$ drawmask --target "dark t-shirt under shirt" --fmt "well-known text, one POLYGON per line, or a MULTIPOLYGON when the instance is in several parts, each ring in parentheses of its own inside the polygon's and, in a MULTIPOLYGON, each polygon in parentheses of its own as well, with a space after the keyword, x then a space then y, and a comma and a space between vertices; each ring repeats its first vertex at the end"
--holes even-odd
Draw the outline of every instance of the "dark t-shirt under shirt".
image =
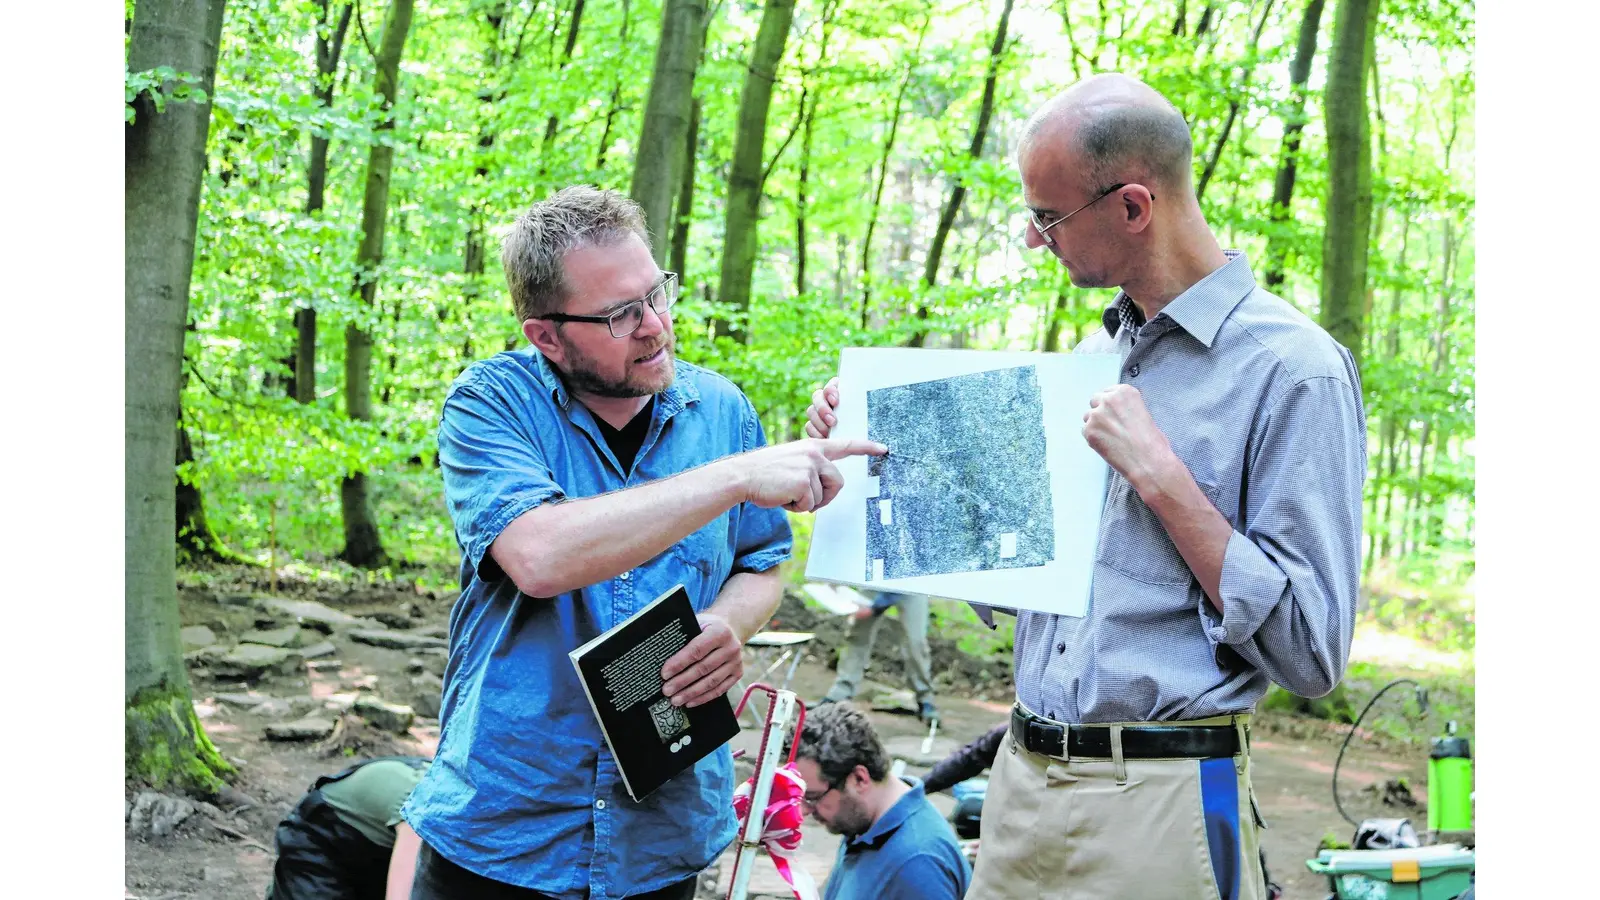
POLYGON ((595 416, 595 421, 624 472, 631 472, 635 458, 642 444, 651 421, 655 400, 653 395, 645 406, 626 424, 620 429, 614 429, 599 416, 595 416))

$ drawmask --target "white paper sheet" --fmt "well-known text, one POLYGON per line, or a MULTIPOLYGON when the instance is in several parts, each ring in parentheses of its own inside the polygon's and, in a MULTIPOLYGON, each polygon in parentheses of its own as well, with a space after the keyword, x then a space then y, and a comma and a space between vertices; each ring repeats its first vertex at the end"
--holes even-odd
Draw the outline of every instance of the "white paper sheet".
MULTIPOLYGON (((877 591, 899 591, 1079 617, 1086 611, 1108 468, 1082 437, 1082 418, 1092 394, 1118 382, 1120 359, 1116 354, 1051 354, 997 351, 848 348, 841 353, 839 406, 833 436, 867 437, 867 391, 1022 366, 1035 366, 1041 399, 1055 543, 1053 557, 1042 565, 883 578, 867 578, 867 499, 879 496, 877 478, 868 477, 866 457, 854 457, 837 462, 846 483, 837 498, 817 513, 805 577, 811 580, 853 585, 877 591)), ((952 408, 931 408, 924 411, 956 440, 981 444, 986 438, 984 421, 955 421, 961 414, 952 408)), ((903 503, 884 513, 876 502, 870 505, 878 522, 906 521, 903 503)), ((1015 555, 1016 540, 1004 537, 1004 550, 1015 555)))

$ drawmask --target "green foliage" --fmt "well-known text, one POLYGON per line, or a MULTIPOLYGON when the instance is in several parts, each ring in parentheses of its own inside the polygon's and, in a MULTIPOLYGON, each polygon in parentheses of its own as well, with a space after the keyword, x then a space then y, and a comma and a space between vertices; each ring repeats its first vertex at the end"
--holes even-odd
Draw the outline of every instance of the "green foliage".
POLYGON ((1260 710, 1310 717, 1343 724, 1352 724, 1373 698, 1395 679, 1407 678, 1421 685, 1426 691, 1426 709, 1420 704, 1412 685, 1400 685, 1383 694, 1360 721, 1362 735, 1356 739, 1403 752, 1425 752, 1430 739, 1445 734, 1448 723, 1457 723, 1458 734, 1471 740, 1475 738, 1475 673, 1472 668, 1458 669, 1438 665, 1425 669, 1386 662, 1359 660, 1350 662, 1343 682, 1325 698, 1308 699, 1297 697, 1274 685, 1261 701, 1260 710))
POLYGON ((1385 631, 1406 635, 1445 653, 1470 652, 1475 648, 1475 600, 1471 593, 1449 584, 1440 584, 1431 578, 1425 581, 1370 580, 1368 588, 1368 601, 1359 621, 1372 623, 1385 631))
POLYGON ((1291 713, 1334 722, 1352 723, 1360 710, 1351 702, 1346 685, 1340 683, 1326 696, 1315 698, 1298 697, 1276 685, 1270 686, 1260 705, 1261 710, 1291 713))
POLYGON ((161 66, 153 69, 136 72, 125 72, 125 124, 132 124, 136 119, 135 102, 140 95, 148 93, 152 101, 157 114, 164 112, 167 102, 190 102, 205 103, 208 98, 206 91, 200 86, 203 80, 199 75, 183 72, 178 72, 169 66, 161 66))
MULTIPOLYGON (((518 0, 423 0, 402 63, 394 130, 378 133, 370 49, 353 21, 326 108, 315 97, 317 3, 232 0, 223 36, 197 245, 183 405, 196 456, 186 475, 203 489, 210 523, 224 542, 253 556, 324 558, 340 550, 339 479, 356 468, 368 472, 384 545, 401 566, 453 566, 457 554, 434 463, 434 427, 450 381, 473 361, 522 343, 498 266, 498 234, 530 203, 574 181, 627 190, 637 145, 662 9, 655 0, 588 0, 570 61, 562 58, 573 5, 518 0), (395 147, 383 265, 375 272, 356 271, 363 175, 373 140, 395 147), (352 325, 374 335, 372 422, 353 423, 343 414, 344 332, 352 325), (297 309, 316 310, 316 399, 302 406, 288 398, 297 309), (307 162, 312 136, 330 140, 325 207, 306 214, 307 162), (359 279, 379 279, 371 307, 353 297, 359 279)), ((1219 2, 1202 37, 1197 3, 1175 36, 1177 3, 1087 0, 1016 6, 983 157, 967 159, 1000 3, 842 2, 829 22, 824 56, 821 2, 801 2, 774 87, 747 345, 710 337, 720 262, 738 97, 761 12, 759 3, 716 4, 695 89, 703 108, 695 170, 683 299, 674 314, 682 357, 727 374, 751 396, 772 441, 797 438, 809 395, 835 371, 842 347, 900 345, 921 325, 931 345, 1005 349, 1069 348, 1096 328, 1110 292, 1074 288, 1050 256, 1022 248, 1021 187, 1012 157, 1021 126, 1041 100, 1079 76, 1115 69, 1146 78, 1184 111, 1194 134, 1196 175, 1217 156, 1201 209, 1226 244, 1248 252, 1260 277, 1269 247, 1288 254, 1283 297, 1315 316, 1328 171, 1321 98, 1328 20, 1309 92, 1294 201, 1287 222, 1273 223, 1269 206, 1291 97, 1287 76, 1302 7, 1277 3, 1253 47, 1262 4, 1219 2), (958 178, 968 189, 932 287, 923 283, 924 260, 939 212, 958 178), (801 204, 801 92, 815 105, 805 199, 801 204), (804 208, 805 286, 798 286, 800 210, 804 208)), ((1371 439, 1366 525, 1373 579, 1456 584, 1472 573, 1475 397, 1472 4, 1451 0, 1385 3, 1378 44, 1371 294, 1363 377, 1371 439)), ((1382 607, 1372 614, 1451 645, 1471 645, 1470 612, 1382 607)), ((127 98, 196 99, 181 73, 128 74, 127 98)), ((357 13, 375 40, 383 9, 364 4, 357 13)))

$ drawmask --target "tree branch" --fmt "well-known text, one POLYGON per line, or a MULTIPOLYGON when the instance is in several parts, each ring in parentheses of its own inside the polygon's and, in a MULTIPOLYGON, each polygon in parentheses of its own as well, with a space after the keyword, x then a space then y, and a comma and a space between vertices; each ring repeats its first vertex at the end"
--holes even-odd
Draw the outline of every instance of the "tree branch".
POLYGON ((374 48, 365 28, 360 11, 360 0, 353 0, 354 16, 362 41, 371 57, 375 61, 378 57, 378 53, 374 48))
MULTIPOLYGON (((1197 201, 1201 198, 1214 175, 1224 148, 1230 136, 1232 128, 1238 116, 1243 101, 1237 98, 1230 101, 1229 110, 1220 133, 1207 159, 1196 187, 1196 197, 1197 201)), ((1248 90, 1259 42, 1274 4, 1274 0, 1267 0, 1246 52, 1246 59, 1240 86, 1241 93, 1248 90)))
POLYGON ((762 174, 761 183, 763 188, 787 148, 800 129, 804 119, 809 86, 802 79, 802 91, 797 105, 796 116, 794 123, 762 174))
POLYGON ((524 41, 526 34, 526 30, 540 4, 540 0, 533 0, 528 13, 518 31, 518 36, 508 63, 513 64, 519 61, 524 49, 524 41))

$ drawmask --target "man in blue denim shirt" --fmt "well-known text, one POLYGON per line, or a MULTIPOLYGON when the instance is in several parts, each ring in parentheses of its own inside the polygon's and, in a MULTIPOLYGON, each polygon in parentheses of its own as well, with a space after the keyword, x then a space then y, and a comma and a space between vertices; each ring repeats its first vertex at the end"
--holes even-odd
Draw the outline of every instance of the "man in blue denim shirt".
POLYGON ((754 408, 733 384, 706 370, 676 360, 669 308, 677 297, 677 277, 656 268, 638 205, 613 192, 574 186, 534 205, 507 234, 502 255, 515 310, 531 347, 474 364, 453 384, 442 413, 438 443, 447 503, 463 553, 460 596, 452 611, 438 756, 402 812, 422 840, 412 897, 689 898, 697 875, 734 837, 731 754, 725 746, 636 804, 625 790, 566 653, 627 618, 681 581, 695 604, 702 633, 663 667, 664 692, 675 704, 695 706, 725 695, 742 673, 741 645, 771 617, 782 591, 776 568, 791 552, 791 536, 781 508, 806 512, 829 502, 842 484, 832 459, 886 449, 870 442, 806 440, 768 448, 754 408))

